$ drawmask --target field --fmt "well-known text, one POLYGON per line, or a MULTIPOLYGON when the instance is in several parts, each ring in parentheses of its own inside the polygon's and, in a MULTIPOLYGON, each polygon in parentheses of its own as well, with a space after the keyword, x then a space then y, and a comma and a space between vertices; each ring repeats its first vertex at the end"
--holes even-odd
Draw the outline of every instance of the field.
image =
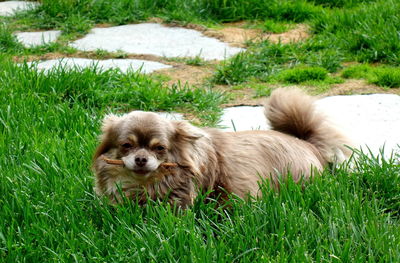
POLYGON ((336 94, 374 91, 399 94, 400 78, 400 0, 314 0, 255 1, 235 0, 180 0, 168 1, 154 0, 122 1, 100 0, 43 0, 37 9, 0 19, 0 262, 393 262, 400 262, 400 167, 398 154, 386 159, 355 152, 352 167, 346 164, 333 170, 326 170, 309 182, 299 185, 290 181, 282 183, 280 192, 270 190, 267 184, 262 186, 263 197, 246 201, 233 197, 225 208, 204 196, 199 197, 193 207, 184 211, 157 201, 140 208, 135 202, 113 206, 94 195, 91 157, 96 146, 102 117, 109 112, 123 113, 133 109, 184 112, 196 125, 217 127, 222 105, 266 98, 275 87, 288 85, 301 87, 312 94, 336 94), (136 72, 124 74, 117 70, 100 71, 95 67, 81 71, 58 68, 46 73, 38 71, 23 62, 37 58, 72 56, 99 58, 129 57, 129 54, 99 51, 84 53, 67 46, 67 41, 80 37, 96 25, 120 25, 156 19, 181 26, 196 25, 216 29, 224 28, 227 23, 240 22, 243 28, 279 33, 304 25, 309 29, 309 38, 298 42, 282 43, 265 40, 246 43, 247 51, 220 63, 206 62, 199 58, 164 60, 201 71, 205 69, 212 72, 199 82, 189 82, 164 74, 143 75, 136 72), (63 33, 59 41, 33 48, 22 47, 11 34, 14 30, 61 29, 63 33), (339 86, 349 80, 362 79, 362 88, 341 90, 339 86))

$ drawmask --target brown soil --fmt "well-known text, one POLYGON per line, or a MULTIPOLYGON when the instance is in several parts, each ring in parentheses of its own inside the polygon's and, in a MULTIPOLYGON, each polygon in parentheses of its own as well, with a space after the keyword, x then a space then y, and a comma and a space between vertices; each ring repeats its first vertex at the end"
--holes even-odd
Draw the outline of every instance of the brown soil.
POLYGON ((307 25, 303 24, 299 24, 296 28, 293 29, 283 33, 277 34, 270 34, 265 36, 266 39, 268 39, 273 42, 278 42, 285 43, 296 42, 304 40, 308 38, 309 36, 309 29, 307 25))
POLYGON ((223 28, 219 29, 209 29, 204 26, 190 23, 183 25, 180 23, 164 23, 162 19, 158 18, 152 18, 147 22, 159 23, 169 27, 182 27, 199 31, 207 36, 216 38, 233 46, 240 47, 245 47, 247 41, 256 41, 269 40, 276 43, 280 41, 282 43, 287 43, 300 41, 305 39, 309 37, 309 27, 304 24, 299 24, 293 29, 286 32, 277 34, 273 33, 264 32, 260 29, 254 29, 244 28, 247 22, 245 21, 241 21, 223 24, 223 28))
POLYGON ((254 98, 255 94, 255 93, 254 89, 250 88, 244 88, 237 90, 233 90, 228 86, 223 85, 219 85, 215 87, 215 89, 220 91, 225 92, 230 95, 230 101, 227 103, 220 106, 222 107, 245 106, 258 106, 263 105, 265 101, 265 97, 254 98))
POLYGON ((400 88, 395 88, 387 89, 389 88, 384 88, 371 84, 368 83, 364 80, 349 79, 345 82, 341 84, 336 84, 327 92, 323 94, 327 96, 336 95, 361 94, 383 93, 396 94, 400 95, 400 88))
POLYGON ((260 29, 249 29, 238 27, 236 25, 232 26, 231 24, 221 29, 215 30, 207 30, 202 33, 208 36, 216 38, 228 43, 232 46, 241 47, 245 47, 247 41, 258 41, 269 40, 276 43, 280 41, 282 43, 287 43, 300 41, 305 39, 309 37, 308 31, 308 27, 304 24, 300 24, 295 28, 286 32, 278 34, 268 33, 264 32, 260 29))
POLYGON ((215 65, 199 66, 184 65, 180 64, 182 65, 177 65, 170 69, 165 69, 157 71, 158 72, 154 74, 160 74, 166 76, 170 79, 167 83, 169 85, 175 84, 179 82, 182 84, 186 83, 190 85, 199 86, 203 85, 206 80, 211 77, 215 69, 215 65))
MULTIPOLYGON (((364 94, 376 94, 374 93, 395 94, 400 95, 400 88, 395 88, 389 89, 380 87, 370 84, 363 80, 349 79, 344 82, 344 83, 332 85, 332 87, 328 91, 317 95, 321 97, 339 95, 364 94)), ((234 95, 232 99, 228 104, 222 105, 222 107, 243 106, 243 105, 250 106, 257 106, 262 105, 265 101, 266 97, 254 98, 255 92, 252 88, 246 88, 238 90, 233 90, 226 86, 218 86, 218 89, 228 92, 234 95)), ((285 87, 296 87, 301 88, 307 91, 311 94, 315 92, 313 87, 297 86, 293 85, 289 86, 285 86, 280 84, 275 85, 265 84, 274 88, 285 87)))
POLYGON ((49 60, 63 58, 80 58, 97 59, 101 60, 110 59, 138 59, 158 62, 174 66, 179 64, 179 63, 167 60, 167 59, 153 55, 149 55, 131 54, 118 55, 118 53, 111 53, 107 55, 103 55, 99 56, 95 52, 91 51, 87 52, 79 51, 78 52, 71 54, 56 52, 47 53, 43 55, 34 55, 22 57, 16 56, 12 59, 16 62, 30 61, 45 60, 49 60))

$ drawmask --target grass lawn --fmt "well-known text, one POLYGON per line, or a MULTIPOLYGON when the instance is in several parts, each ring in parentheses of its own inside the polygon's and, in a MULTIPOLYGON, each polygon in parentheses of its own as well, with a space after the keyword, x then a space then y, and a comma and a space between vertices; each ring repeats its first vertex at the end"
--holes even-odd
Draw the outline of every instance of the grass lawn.
MULTIPOLYGON (((232 196, 227 208, 217 206, 215 200, 204 202, 205 196, 199 197, 192 208, 182 211, 158 201, 141 208, 133 202, 112 207, 94 195, 94 182, 90 167, 92 154, 96 146, 102 117, 108 112, 121 113, 134 109, 157 111, 180 111, 195 116, 199 125, 216 125, 221 112, 221 106, 231 95, 213 88, 214 84, 245 85, 251 81, 288 84, 311 83, 324 86, 351 78, 360 78, 391 89, 399 88, 400 38, 400 0, 378 1, 341 0, 289 1, 225 1, 185 0, 165 1, 154 0, 88 1, 44 0, 38 9, 9 18, 0 18, 0 262, 289 262, 400 262, 400 168, 398 155, 388 159, 357 154, 351 169, 345 165, 334 170, 326 170, 309 182, 297 185, 290 181, 283 183, 280 191, 276 192, 263 185, 263 197, 257 200, 243 201, 232 196), (169 22, 212 24, 245 20, 256 22, 271 30, 279 31, 301 22, 309 25, 314 35, 304 42, 286 44, 269 42, 249 43, 247 51, 221 63, 205 86, 179 84, 167 85, 163 78, 131 72, 123 74, 117 70, 100 71, 95 68, 71 71, 60 68, 43 74, 22 62, 18 65, 12 61, 22 61, 28 56, 57 52, 61 54, 77 54, 76 50, 66 46, 66 41, 81 36, 97 23, 123 24, 146 20, 151 17, 158 17, 169 22), (63 36, 59 42, 34 48, 23 48, 10 33, 19 29, 51 29, 63 29, 63 36), (348 66, 343 62, 363 62, 348 66)), ((257 94, 264 96, 270 94, 270 88, 256 84, 257 94)), ((181 62, 199 66, 205 62, 195 58, 181 62)), ((101 54, 113 57, 119 54, 101 54)))

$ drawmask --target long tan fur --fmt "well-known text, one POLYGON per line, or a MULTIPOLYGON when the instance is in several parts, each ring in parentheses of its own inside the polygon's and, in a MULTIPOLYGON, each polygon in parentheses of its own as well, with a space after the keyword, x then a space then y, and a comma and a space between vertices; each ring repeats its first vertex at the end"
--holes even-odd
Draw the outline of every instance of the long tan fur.
POLYGON ((273 130, 288 134, 311 143, 316 147, 323 157, 325 162, 341 162, 349 156, 351 151, 348 147, 351 143, 342 133, 338 131, 323 113, 317 112, 314 104, 315 99, 305 94, 300 89, 291 89, 283 88, 274 91, 265 106, 265 114, 273 130))
POLYGON ((278 178, 290 173, 295 181, 312 176, 316 170, 320 170, 330 162, 343 161, 351 152, 343 145, 348 144, 348 140, 332 126, 324 115, 316 111, 313 98, 296 89, 279 89, 273 92, 265 107, 265 114, 273 130, 263 131, 225 132, 215 129, 201 129, 183 121, 168 121, 154 113, 135 111, 120 117, 114 115, 106 117, 103 126, 103 136, 94 158, 94 168, 96 176, 96 190, 98 194, 107 196, 113 201, 121 199, 117 184, 127 197, 145 202, 147 198, 155 199, 168 197, 170 201, 184 207, 192 204, 199 191, 211 191, 215 194, 233 193, 243 198, 249 194, 255 196, 260 195, 259 186, 260 180, 270 180, 273 185, 278 186, 278 178), (124 159, 129 163, 130 157, 139 155, 155 159, 157 163, 168 162, 178 163, 180 168, 164 169, 161 165, 144 175, 136 174, 134 164, 132 170, 127 167, 118 167, 105 163, 100 156, 104 154, 107 158, 124 159), (161 142, 166 149, 161 153, 149 146, 153 142, 161 142), (138 145, 124 150, 129 137, 138 145))

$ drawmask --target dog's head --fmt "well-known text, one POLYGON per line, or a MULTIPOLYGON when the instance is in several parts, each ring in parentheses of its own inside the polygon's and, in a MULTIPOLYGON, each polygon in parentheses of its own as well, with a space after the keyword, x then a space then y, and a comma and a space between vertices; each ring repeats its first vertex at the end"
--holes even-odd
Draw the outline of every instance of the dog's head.
POLYGON ((129 170, 134 178, 142 181, 150 177, 160 166, 164 162, 180 162, 180 156, 179 152, 185 143, 192 143, 199 138, 203 136, 201 130, 191 125, 185 121, 173 121, 165 119, 155 113, 139 111, 134 111, 121 117, 114 115, 108 115, 103 119, 101 143, 98 147, 94 156, 95 160, 103 154, 107 154, 114 158, 123 159, 125 168, 129 170))

